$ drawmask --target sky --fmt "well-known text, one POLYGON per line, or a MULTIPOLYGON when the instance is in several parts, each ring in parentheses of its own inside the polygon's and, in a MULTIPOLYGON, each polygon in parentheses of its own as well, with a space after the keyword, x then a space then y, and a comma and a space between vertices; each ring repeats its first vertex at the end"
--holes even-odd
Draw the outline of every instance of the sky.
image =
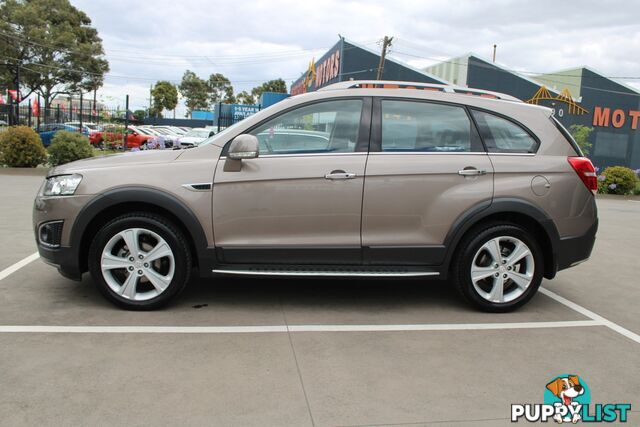
MULTIPOLYGON (((123 106, 125 95, 130 94, 130 109, 144 108, 149 103, 149 87, 159 79, 179 83, 185 70, 189 69, 206 79, 211 73, 222 73, 230 79, 236 92, 249 89, 271 79, 283 78, 289 85, 305 71, 310 60, 319 57, 342 36, 376 50, 381 49, 381 39, 386 35, 395 37, 389 56, 420 68, 470 52, 491 59, 493 45, 497 43, 497 62, 517 71, 541 73, 587 65, 607 76, 619 77, 628 84, 640 88, 640 26, 637 3, 626 1, 511 1, 507 0, 407 1, 341 1, 337 0, 285 1, 126 0, 70 0, 73 5, 87 13, 102 39, 110 69, 103 88, 98 91, 98 98, 110 106, 123 106)), ((184 106, 178 106, 176 117, 184 117, 184 106)))

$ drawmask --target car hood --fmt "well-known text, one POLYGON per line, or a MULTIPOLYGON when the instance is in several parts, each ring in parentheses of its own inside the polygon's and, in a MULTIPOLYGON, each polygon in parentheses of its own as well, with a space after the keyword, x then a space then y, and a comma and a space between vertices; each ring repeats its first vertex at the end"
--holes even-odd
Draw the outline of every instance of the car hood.
POLYGON ((180 143, 199 143, 205 140, 207 138, 195 137, 180 137, 179 140, 180 143))
POLYGON ((116 154, 94 157, 65 164, 54 168, 49 172, 48 176, 78 172, 90 169, 130 166, 158 163, 167 163, 173 161, 181 155, 183 151, 171 150, 147 150, 143 151, 132 151, 120 154, 116 154))

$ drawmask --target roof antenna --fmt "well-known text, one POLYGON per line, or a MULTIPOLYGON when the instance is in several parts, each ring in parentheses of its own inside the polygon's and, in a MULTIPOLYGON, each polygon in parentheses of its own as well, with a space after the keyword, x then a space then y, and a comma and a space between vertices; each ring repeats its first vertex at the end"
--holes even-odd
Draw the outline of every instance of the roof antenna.
POLYGON ((497 44, 494 44, 493 47, 493 63, 495 63, 496 59, 496 52, 497 44))

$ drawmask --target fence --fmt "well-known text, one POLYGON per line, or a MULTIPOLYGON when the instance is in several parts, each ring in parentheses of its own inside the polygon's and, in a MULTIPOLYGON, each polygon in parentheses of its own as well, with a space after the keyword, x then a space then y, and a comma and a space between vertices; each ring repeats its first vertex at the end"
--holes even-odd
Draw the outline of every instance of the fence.
MULTIPOLYGON (((246 118, 252 114, 240 114, 229 105, 221 105, 226 108, 217 107, 221 114, 215 114, 212 120, 194 119, 180 119, 148 117, 135 117, 130 111, 126 115, 125 110, 100 108, 96 109, 81 108, 63 104, 58 104, 54 107, 45 109, 44 107, 36 110, 38 114, 34 114, 34 109, 25 100, 25 105, 16 106, 4 104, 0 105, 0 125, 11 124, 25 125, 36 129, 45 124, 74 122, 91 123, 99 125, 110 123, 123 123, 127 121, 131 124, 163 125, 187 127, 210 127, 219 131, 246 118)), ((258 105, 256 111, 260 111, 258 105)))
MULTIPOLYGON (((125 119, 125 110, 99 108, 95 110, 72 108, 59 104, 52 108, 39 108, 36 116, 32 107, 28 105, 22 105, 18 108, 14 105, 0 105, 0 123, 13 124, 18 124, 36 128, 42 125, 52 123, 80 122, 85 123, 103 124, 108 123, 124 123, 125 119)), ((127 118, 130 123, 140 123, 130 111, 127 118)))

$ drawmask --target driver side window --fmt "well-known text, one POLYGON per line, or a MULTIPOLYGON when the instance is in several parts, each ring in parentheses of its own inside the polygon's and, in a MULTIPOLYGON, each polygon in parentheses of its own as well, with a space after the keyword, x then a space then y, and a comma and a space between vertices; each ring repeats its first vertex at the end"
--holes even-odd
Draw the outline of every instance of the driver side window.
POLYGON ((362 108, 362 100, 338 100, 315 103, 298 108, 283 114, 261 125, 250 133, 258 138, 261 155, 324 153, 354 152, 357 144, 362 108))

